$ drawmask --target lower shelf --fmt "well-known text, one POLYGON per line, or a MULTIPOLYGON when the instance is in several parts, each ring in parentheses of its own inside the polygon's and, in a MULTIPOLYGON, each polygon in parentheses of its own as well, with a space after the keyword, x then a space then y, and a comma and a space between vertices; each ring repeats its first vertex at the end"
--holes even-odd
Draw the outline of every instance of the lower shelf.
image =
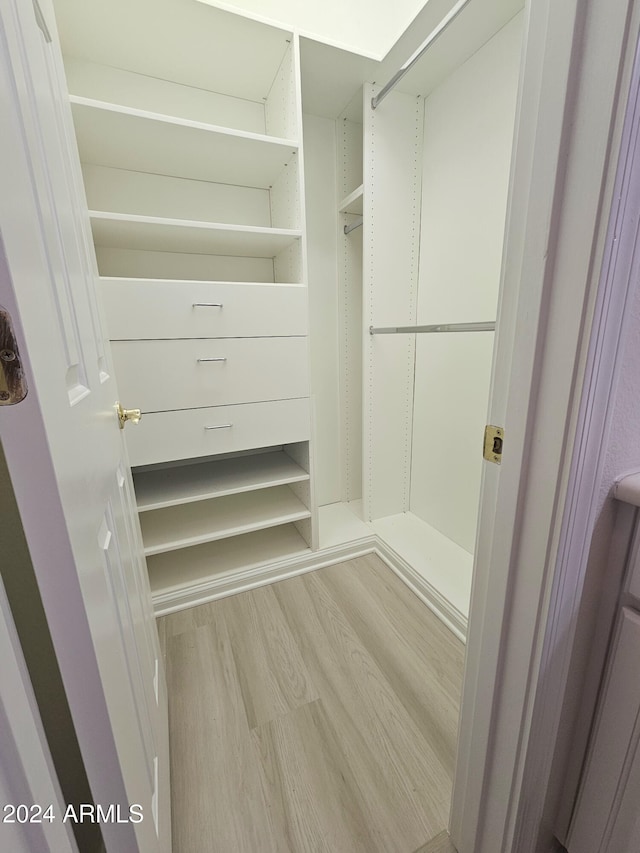
POLYGON ((207 542, 231 537, 310 518, 311 513, 287 485, 283 485, 257 491, 242 493, 145 512, 140 517, 145 554, 150 556, 207 542))
POLYGON ((187 586, 206 582, 232 572, 247 570, 311 551, 292 523, 217 541, 160 554, 146 558, 152 594, 156 595, 187 586))

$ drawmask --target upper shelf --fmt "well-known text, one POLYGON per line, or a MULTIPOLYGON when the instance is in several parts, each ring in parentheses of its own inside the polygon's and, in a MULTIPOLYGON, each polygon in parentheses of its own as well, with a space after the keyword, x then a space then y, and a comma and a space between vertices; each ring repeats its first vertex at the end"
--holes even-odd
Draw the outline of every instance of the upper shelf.
POLYGON ((100 247, 229 256, 273 258, 301 237, 301 230, 272 228, 257 226, 243 226, 197 221, 173 219, 99 211, 89 211, 95 244, 100 247))
POLYGON ((65 56, 128 70, 150 78, 175 81, 183 85, 259 102, 267 96, 289 46, 290 32, 188 0, 113 0, 88 4, 85 0, 55 0, 55 14, 65 56))
POLYGON ((285 139, 188 120, 72 95, 70 98, 81 159, 87 163, 191 179, 263 188, 270 188, 298 148, 296 140, 285 139))
POLYGON ((363 214, 363 186, 362 184, 354 190, 354 191, 344 198, 339 206, 338 211, 342 213, 361 215, 363 214))

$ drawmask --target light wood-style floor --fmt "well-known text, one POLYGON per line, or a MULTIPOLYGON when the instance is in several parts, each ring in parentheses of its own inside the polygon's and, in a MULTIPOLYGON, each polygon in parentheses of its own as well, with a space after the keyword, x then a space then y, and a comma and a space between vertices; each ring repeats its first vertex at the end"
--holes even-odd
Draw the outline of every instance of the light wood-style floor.
POLYGON ((161 639, 165 646, 169 692, 174 853, 415 853, 455 853, 445 832, 451 794, 464 647, 379 558, 370 555, 159 619, 161 639))

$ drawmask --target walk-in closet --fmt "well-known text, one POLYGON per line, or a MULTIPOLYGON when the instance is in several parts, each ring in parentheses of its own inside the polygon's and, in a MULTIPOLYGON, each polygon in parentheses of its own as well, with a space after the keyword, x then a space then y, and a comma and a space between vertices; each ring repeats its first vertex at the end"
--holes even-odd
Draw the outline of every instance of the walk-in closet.
POLYGON ((501 427, 487 422, 524 26, 523 0, 439 0, 357 4, 234 0, 55 0, 54 6, 95 254, 92 258, 111 355, 102 370, 115 374, 152 599, 167 667, 170 714, 174 851, 390 851, 451 851, 446 835, 483 466, 500 464, 501 427))
MULTIPOLYGON (((317 457, 328 461, 317 468, 320 546, 375 536, 379 547, 461 636, 466 632, 494 339, 522 37, 522 14, 516 4, 504 4, 494 34, 466 47, 454 68, 450 66, 455 40, 436 45, 374 110, 370 105, 382 86, 366 83, 335 120, 338 289, 331 294, 333 316, 319 321, 312 309, 311 346, 316 391, 317 457)), ((318 177, 331 168, 327 152, 333 131, 323 120, 309 115, 305 128, 308 219, 329 218, 329 195, 318 177)), ((328 297, 322 253, 332 247, 316 244, 316 234, 309 229, 309 283, 312 308, 328 297)))

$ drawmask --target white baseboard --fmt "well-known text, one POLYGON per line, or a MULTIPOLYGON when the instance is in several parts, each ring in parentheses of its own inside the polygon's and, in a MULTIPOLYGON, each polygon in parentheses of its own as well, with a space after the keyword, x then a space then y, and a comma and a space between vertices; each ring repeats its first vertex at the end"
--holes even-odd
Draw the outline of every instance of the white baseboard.
POLYGON ((466 642, 467 619, 400 556, 376 535, 372 535, 365 538, 333 547, 303 553, 287 559, 241 571, 213 577, 204 581, 153 595, 154 612, 157 617, 202 604, 329 566, 375 552, 413 592, 421 599, 462 642, 466 642))
POLYGON ((468 619, 430 584, 403 558, 378 536, 376 536, 376 553, 394 572, 434 613, 462 642, 466 643, 468 619))
POLYGON ((364 539, 333 547, 316 551, 307 551, 286 559, 241 571, 236 571, 213 577, 198 583, 175 588, 164 592, 153 594, 152 599, 156 616, 163 616, 176 611, 205 603, 279 581, 376 551, 376 536, 373 535, 364 539))

